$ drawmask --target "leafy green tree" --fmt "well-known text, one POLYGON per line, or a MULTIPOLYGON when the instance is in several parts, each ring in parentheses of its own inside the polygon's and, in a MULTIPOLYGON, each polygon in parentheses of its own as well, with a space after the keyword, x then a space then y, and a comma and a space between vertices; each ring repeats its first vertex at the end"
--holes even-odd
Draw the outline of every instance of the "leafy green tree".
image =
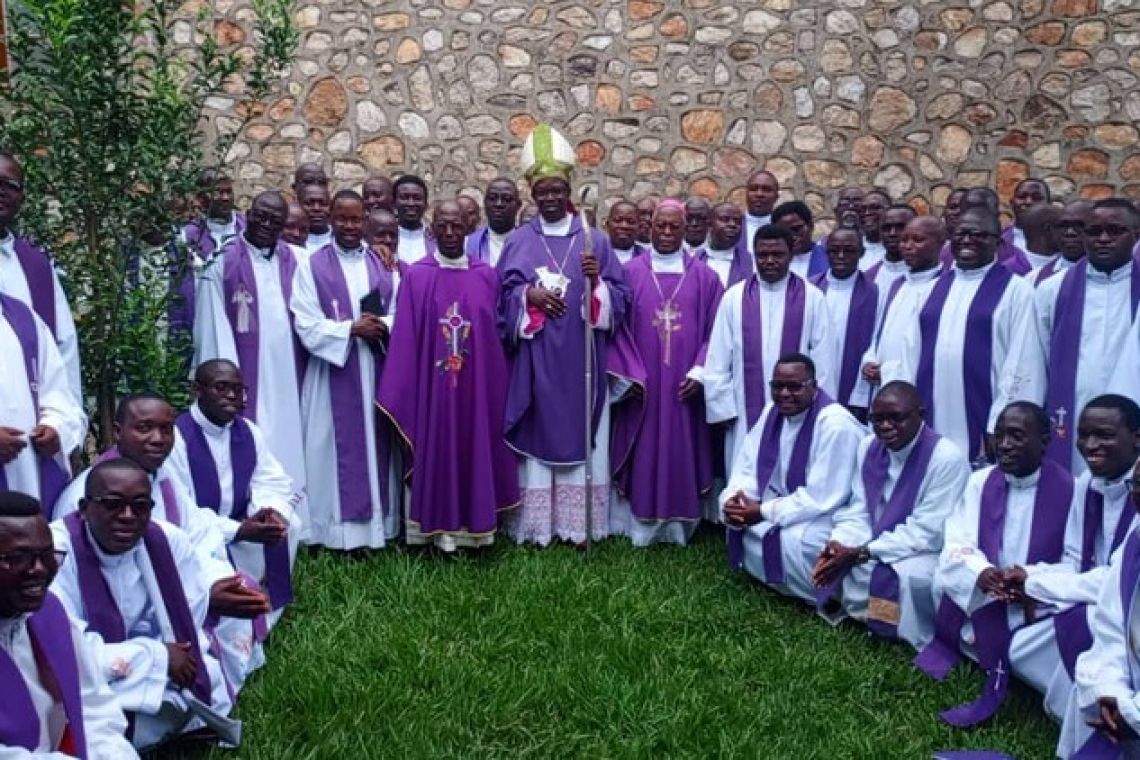
POLYGON ((163 246, 178 222, 184 221, 201 167, 220 165, 247 120, 263 111, 265 100, 281 82, 299 37, 291 19, 291 0, 251 0, 256 17, 246 47, 223 50, 213 36, 213 4, 205 1, 193 21, 201 43, 192 49, 176 48, 170 33, 181 2, 157 0, 10 0, 8 26, 10 65, 0 96, 0 146, 16 154, 25 168, 27 203, 19 221, 20 230, 42 243, 55 257, 75 312, 82 354, 84 387, 90 404, 94 431, 102 444, 109 443, 113 410, 118 397, 128 390, 153 389, 177 398, 186 396, 185 337, 168 337, 165 322, 171 270, 188 258, 163 246), (218 95, 238 99, 236 119, 218 120, 218 139, 206 139, 206 100, 218 95))

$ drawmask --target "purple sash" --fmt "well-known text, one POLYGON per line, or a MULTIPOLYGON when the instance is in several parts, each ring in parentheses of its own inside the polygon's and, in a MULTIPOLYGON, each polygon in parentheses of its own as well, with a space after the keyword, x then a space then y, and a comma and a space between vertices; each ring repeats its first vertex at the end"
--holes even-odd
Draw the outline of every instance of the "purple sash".
MULTIPOLYGON (((375 401, 383 361, 381 357, 353 338, 353 344, 343 367, 329 366, 329 377, 337 468, 337 476, 341 521, 346 522, 369 522, 372 518, 372 505, 367 456, 366 426, 360 404, 363 393, 360 376, 361 351, 368 353, 363 360, 375 362, 376 387, 368 389, 369 395, 375 401)), ((327 319, 338 321, 353 321, 354 308, 346 280, 334 245, 330 244, 315 252, 309 261, 322 309, 327 319)), ((364 255, 370 289, 379 292, 386 303, 391 299, 391 278, 372 251, 366 250, 364 255)), ((379 490, 383 508, 387 511, 387 468, 389 456, 386 436, 377 433, 375 440, 377 449, 379 490)), ((368 404, 367 414, 373 412, 373 404, 368 404)))
MULTIPOLYGON (((71 625, 63 606, 55 596, 49 592, 41 609, 27 619, 27 628, 34 652, 40 681, 53 698, 62 703, 67 721, 60 748, 70 739, 68 753, 84 760, 88 757, 77 658, 71 634, 71 625)), ((41 725, 25 680, 34 674, 22 674, 7 652, 0 648, 0 680, 5 686, 0 691, 0 746, 22 747, 34 753, 39 743, 41 725)))
MULTIPOLYGON (((850 398, 860 373, 863 355, 870 346, 874 333, 878 299, 878 288, 874 283, 870 271, 868 273, 856 272, 854 276, 856 278, 848 312, 840 372, 837 401, 845 405, 850 403, 850 398)), ((828 274, 824 273, 815 277, 812 281, 826 293, 828 286, 828 274)))
MULTIPOLYGON (((970 356, 962 360, 963 386, 965 390, 966 414, 969 445, 968 461, 977 461, 982 452, 981 445, 993 396, 993 389, 991 381, 993 315, 1013 277, 1009 270, 1000 266, 991 266, 974 296, 968 310, 964 345, 969 348, 970 356)), ((935 352, 940 322, 949 293, 956 276, 956 270, 950 269, 941 274, 919 316, 921 335, 921 351, 916 383, 926 411, 926 421, 933 426, 935 420, 934 386, 935 352)))
MULTIPOLYGON (((1004 701, 1010 670, 1008 651, 1012 635, 1008 622, 1008 604, 993 600, 969 617, 974 626, 978 662, 987 671, 987 682, 982 694, 976 701, 942 712, 942 718, 952 725, 963 727, 975 725, 993 716, 1004 701)), ((1026 557, 1027 564, 1059 561, 1063 555, 1065 526, 1074 488, 1073 480, 1066 470, 1046 459, 1042 463, 1035 496, 1029 544, 1026 557)), ((942 680, 960 659, 959 639, 967 617, 964 611, 945 594, 939 604, 935 620, 935 639, 914 660, 915 665, 936 680, 942 680)), ((979 512, 978 545, 991 565, 999 566, 1008 497, 1008 484, 1003 473, 994 467, 983 485, 979 512)))
POLYGON ((1034 280, 1035 286, 1039 285, 1053 275, 1058 272, 1059 263, 1062 257, 1059 255, 1039 270, 1034 280))
POLYGON ((57 332, 54 275, 50 257, 40 248, 24 237, 14 235, 14 253, 24 273, 30 296, 31 309, 45 322, 54 337, 57 332))
MULTIPOLYGON (((258 320, 258 291, 249 248, 243 236, 239 236, 224 248, 222 254, 222 278, 224 309, 232 331, 237 357, 247 388, 245 415, 256 422, 259 381, 259 366, 260 332, 258 320), (249 319, 248 331, 238 331, 239 302, 234 298, 243 292, 250 298, 246 305, 249 319)), ((291 328, 294 320, 290 305, 295 270, 297 266, 296 258, 289 244, 279 241, 274 252, 277 261, 283 297, 291 328)), ((293 350, 299 389, 303 379, 307 355, 293 331, 293 350)))
MULTIPOLYGON (((765 376, 763 350, 763 332, 759 276, 752 276, 745 284, 742 295, 742 332, 746 419, 747 425, 750 429, 759 419, 767 402, 766 388, 770 378, 765 376)), ((783 321, 780 349, 781 355, 799 351, 804 327, 807 299, 807 287, 804 281, 797 276, 789 274, 784 296, 783 321)))
MULTIPOLYGON (((167 538, 161 528, 155 523, 149 523, 142 540, 153 569, 176 642, 190 644, 192 654, 198 665, 191 690, 195 696, 206 704, 212 704, 212 689, 206 663, 200 651, 198 633, 167 538)), ((76 564, 76 573, 88 629, 99 633, 107 643, 122 643, 126 638, 126 627, 117 603, 108 586, 85 524, 79 512, 75 512, 63 518, 72 544, 72 556, 76 564)))
MULTIPOLYGON (((26 379, 31 396, 35 413, 38 421, 40 408, 39 401, 39 348, 38 333, 32 308, 14 297, 0 294, 0 308, 22 347, 26 379)), ((37 459, 40 482, 40 503, 46 518, 50 519, 55 503, 70 479, 68 475, 54 457, 45 457, 33 452, 33 456, 37 459)), ((4 465, 0 465, 0 491, 9 489, 4 465)))
MULTIPOLYGON (((1047 456, 1068 470, 1071 466, 1073 441, 1070 431, 1074 429, 1077 415, 1076 380, 1081 339, 1088 267, 1088 260, 1082 260, 1064 274, 1055 303, 1052 334, 1048 337, 1050 349, 1045 409, 1054 423, 1053 435, 1047 450, 1047 456), (1067 427, 1064 423, 1066 415, 1071 422, 1067 427)), ((1133 262, 1131 273, 1131 319, 1135 316, 1140 298, 1140 264, 1133 262)))
MULTIPOLYGON (((794 443, 784 484, 788 495, 806 484, 806 471, 818 415, 824 407, 834 403, 823 391, 817 391, 815 398, 807 411, 794 443)), ((762 432, 756 469, 757 488, 762 497, 770 482, 780 459, 780 438, 785 418, 773 407, 769 413, 762 432)), ((764 581, 770 584, 784 584, 785 577, 780 538, 781 526, 772 524, 762 539, 764 581)), ((726 533, 730 569, 739 569, 743 560, 743 530, 729 528, 726 533)))

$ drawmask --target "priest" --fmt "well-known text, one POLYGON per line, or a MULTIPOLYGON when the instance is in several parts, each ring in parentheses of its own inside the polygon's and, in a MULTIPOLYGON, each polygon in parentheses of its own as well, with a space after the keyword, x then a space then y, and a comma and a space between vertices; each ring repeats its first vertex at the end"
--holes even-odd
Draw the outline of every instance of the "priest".
POLYGON ((75 757, 109 760, 137 760, 138 755, 125 736, 128 724, 100 666, 85 642, 83 629, 69 617, 58 597, 49 590, 65 554, 56 548, 40 503, 29 495, 11 491, 0 491, 0 612, 0 671, 3 675, 2 722, 0 726, 0 756, 12 760, 75 757))
POLYGON ((505 177, 497 177, 489 183, 484 194, 483 205, 487 224, 467 237, 465 245, 466 255, 471 259, 476 259, 489 265, 493 268, 497 265, 507 237, 515 228, 521 201, 518 189, 513 180, 505 177))
POLYGON ((712 435, 706 422, 701 387, 701 371, 716 311, 723 290, 717 277, 704 263, 682 251, 686 228, 686 207, 676 200, 666 199, 658 203, 652 224, 650 252, 629 262, 624 269, 632 294, 627 327, 618 338, 631 340, 647 371, 641 401, 614 407, 611 461, 620 498, 612 506, 615 531, 627 533, 635 547, 660 542, 687 544, 702 516, 701 498, 711 492, 713 477, 712 435))
POLYGON ((832 513, 849 500, 855 461, 854 455, 864 431, 853 417, 817 387, 813 360, 801 353, 784 354, 776 365, 770 387, 773 398, 745 439, 720 498, 726 524, 730 567, 744 567, 750 575, 782 592, 814 603, 815 593, 811 578, 812 567, 832 529, 832 513))
POLYGON ((706 245, 711 217, 712 207, 708 199, 700 195, 690 197, 685 201, 684 208, 686 216, 686 224, 684 240, 682 248, 686 254, 694 254, 706 245))
POLYGON ((432 228, 438 248, 435 254, 406 269, 400 288, 397 311, 387 362, 395 370, 383 373, 378 400, 379 407, 391 420, 406 447, 405 478, 411 495, 406 508, 406 540, 409 545, 432 545, 446 552, 492 544, 501 512, 519 505, 518 460, 503 438, 502 423, 505 411, 508 371, 505 353, 498 337, 497 308, 500 289, 498 275, 486 262, 471 257, 464 250, 465 225, 457 202, 447 201, 437 205, 432 216, 432 228))
POLYGON ((834 390, 836 359, 835 338, 831 332, 825 297, 815 286, 789 272, 793 240, 791 233, 783 227, 768 224, 757 232, 755 241, 757 274, 729 288, 719 304, 705 365, 704 388, 708 423, 733 422, 726 436, 725 462, 734 462, 746 434, 757 422, 768 400, 765 378, 771 378, 778 358, 783 354, 800 352, 811 357, 815 365, 816 385, 825 390, 834 390))
POLYGON ((330 202, 328 189, 325 184, 310 183, 301 186, 297 193, 297 199, 309 217, 309 229, 305 244, 306 252, 310 255, 331 242, 331 234, 329 220, 330 202))
POLYGON ((383 175, 375 175, 364 181, 361 192, 366 214, 367 215, 379 210, 394 211, 394 186, 392 180, 383 175))
POLYGON ((814 225, 814 215, 808 206, 801 201, 793 200, 778 205, 772 213, 773 222, 788 229, 793 235, 793 257, 790 267, 792 273, 805 279, 810 279, 825 273, 828 267, 826 240, 813 241, 814 225))
POLYGON ((411 264, 434 252, 434 243, 430 238, 423 220, 428 207, 428 188, 424 180, 415 175, 407 174, 398 178, 394 183, 395 193, 395 209, 399 224, 399 241, 398 252, 401 261, 411 264))
POLYGON ((606 223, 606 231, 615 256, 623 266, 635 258, 644 255, 647 251, 647 247, 636 241, 640 223, 636 204, 621 198, 611 206, 606 223))
POLYGON ((695 255, 712 269, 725 289, 752 276, 755 272, 755 258, 750 254, 747 243, 743 238, 743 214, 737 206, 730 202, 721 202, 712 207, 708 243, 695 255))
POLYGON ((779 197, 780 185, 775 175, 766 170, 760 170, 753 173, 746 182, 745 191, 746 212, 744 217, 743 238, 749 253, 755 256, 755 236, 760 228, 773 222, 772 213, 779 197))
POLYGON ((497 268, 504 284, 500 304, 501 331, 512 363, 505 419, 507 441, 522 457, 520 476, 521 504, 506 520, 506 531, 517 541, 546 545, 556 538, 582 544, 590 524, 593 539, 609 535, 609 411, 607 401, 607 361, 612 334, 627 318, 630 294, 620 265, 604 235, 585 226, 580 215, 571 211, 571 174, 576 156, 571 145, 549 125, 539 124, 525 142, 520 160, 540 214, 516 230, 506 244, 497 268), (592 421, 587 445, 585 367, 585 350, 593 351, 592 421), (586 467, 590 467, 592 513, 586 521, 586 467), (592 340, 587 344, 587 319, 592 340))
POLYGON ((1022 180, 1015 186, 1013 195, 1009 202, 1014 217, 1013 222, 1002 231, 1003 239, 1015 248, 1028 251, 1024 214, 1031 209, 1040 206, 1048 206, 1051 202, 1051 195, 1048 185, 1040 179, 1030 177, 1022 180))
POLYGON ((847 615, 864 622, 876 635, 901 639, 920 649, 933 638, 932 579, 942 545, 944 521, 962 493, 970 470, 959 448, 932 430, 924 421, 918 389, 899 381, 885 385, 872 402, 870 420, 874 434, 863 439, 858 448, 851 500, 835 512, 833 529, 811 572, 821 612, 835 620, 847 615), (833 609, 834 597, 841 603, 842 612, 833 609))
POLYGON ((1035 284, 1039 281, 1041 271, 1048 267, 1053 267, 1059 255, 1056 242, 1057 223, 1060 216, 1060 209, 1048 204, 1039 204, 1026 210, 1021 214, 1020 222, 1025 242, 1024 249, 1025 261, 1029 268, 1024 274, 1035 284))
POLYGON ((656 196, 649 196, 641 199, 636 203, 639 219, 639 229, 636 242, 644 246, 650 245, 652 216, 656 208, 658 200, 656 196))
POLYGON ((918 215, 909 205, 899 203, 888 206, 883 214, 880 226, 881 241, 883 246, 883 259, 876 265, 866 270, 867 275, 879 288, 882 294, 888 293, 894 283, 905 277, 908 267, 901 254, 901 246, 902 234, 908 223, 918 215))
POLYGON ((886 209, 890 206, 891 201, 888 195, 882 191, 875 189, 866 193, 862 202, 862 211, 859 217, 858 225, 863 234, 864 255, 860 262, 860 270, 866 271, 878 266, 885 258, 885 248, 882 238, 881 226, 886 209))
POLYGON ((288 202, 286 221, 281 233, 281 239, 290 245, 295 255, 307 253, 307 245, 309 230, 309 217, 304 209, 296 200, 288 202))

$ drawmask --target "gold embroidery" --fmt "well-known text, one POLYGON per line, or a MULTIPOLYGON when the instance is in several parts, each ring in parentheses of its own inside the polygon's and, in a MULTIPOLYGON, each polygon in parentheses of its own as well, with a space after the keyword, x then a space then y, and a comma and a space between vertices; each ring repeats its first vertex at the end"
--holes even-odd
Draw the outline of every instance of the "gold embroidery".
POLYGON ((884 623, 897 626, 900 618, 900 607, 898 603, 886 599, 875 597, 869 599, 867 615, 868 620, 873 620, 884 623))

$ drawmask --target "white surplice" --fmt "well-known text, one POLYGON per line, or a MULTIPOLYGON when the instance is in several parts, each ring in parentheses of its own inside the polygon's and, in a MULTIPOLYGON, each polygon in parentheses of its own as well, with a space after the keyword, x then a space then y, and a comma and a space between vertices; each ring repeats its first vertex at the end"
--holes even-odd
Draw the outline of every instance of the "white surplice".
POLYGON ((918 437, 901 451, 888 451, 888 470, 881 497, 882 503, 872 507, 867 504, 862 475, 865 458, 875 436, 867 436, 860 444, 853 477, 852 496, 848 504, 835 511, 830 539, 851 547, 866 545, 872 556, 871 562, 855 566, 843 581, 841 599, 844 612, 857 620, 866 620, 871 576, 876 561, 889 564, 899 576, 900 589, 898 635, 919 650, 932 640, 934 631, 934 610, 932 596, 933 575, 943 543, 943 527, 948 515, 961 496, 969 474, 969 467, 961 450, 945 437, 937 442, 917 493, 917 499, 907 519, 872 540, 874 518, 880 515, 897 485, 905 464, 914 451, 918 437))
MULTIPOLYGON (((254 305, 258 333, 257 408, 253 412, 274 456, 284 467, 293 483, 293 491, 303 497, 307 482, 300 400, 301 392, 295 366, 293 331, 287 304, 284 297, 279 262, 275 257, 267 257, 266 252, 249 246, 250 258, 258 296, 254 305)), ((222 358, 239 364, 233 329, 227 316, 223 282, 223 260, 206 269, 199 286, 194 330, 195 366, 209 359, 222 358)), ((303 499, 298 510, 303 525, 306 511, 303 499)), ((298 258, 297 267, 303 266, 304 259, 298 258)), ((248 383, 251 378, 247 372, 244 379, 248 383)))
MULTIPOLYGON (((836 279, 830 270, 826 273, 827 289, 824 293, 826 302, 830 334, 834 336, 835 346, 834 364, 836 377, 833 384, 838 387, 839 377, 842 373, 846 346, 848 321, 850 316, 850 308, 856 282, 855 274, 844 280, 836 279)), ((868 407, 870 403, 871 387, 862 374, 862 355, 855 359, 860 365, 855 368, 856 378, 849 400, 845 402, 851 406, 868 407)), ((877 326, 883 317, 881 313, 885 302, 885 291, 880 286, 873 326, 877 326)))
POLYGON ((863 239, 864 252, 859 261, 859 270, 866 271, 885 259, 886 249, 881 241, 873 242, 865 238, 863 239))
POLYGON ((907 336, 927 300, 940 272, 938 266, 921 272, 908 272, 893 299, 887 302, 891 289, 880 289, 880 295, 883 305, 874 340, 863 358, 863 364, 873 363, 879 365, 882 386, 897 380, 907 380, 907 336))
MULTIPOLYGON (((725 462, 734 462, 748 430, 744 377, 743 319, 742 311, 744 291, 749 282, 745 280, 730 287, 720 302, 708 348, 704 374, 704 387, 707 422, 714 424, 732 420, 734 424, 726 433, 725 462)), ((831 331, 824 293, 806 280, 803 328, 798 350, 808 355, 816 365, 817 386, 833 397, 838 380, 835 338, 831 331)), ((765 395, 776 364, 780 357, 783 333, 785 295, 790 278, 786 277, 775 284, 758 280, 763 336, 762 352, 765 395)))
MULTIPOLYGON (((58 433, 61 451, 54 458, 65 472, 70 472, 68 453, 82 444, 87 428, 87 419, 69 384, 65 364, 45 323, 33 314, 37 334, 38 352, 35 379, 38 385, 39 412, 37 416, 28 380, 23 350, 19 339, 4 315, 0 305, 0 355, 6 358, 0 365, 0 425, 24 431, 25 437, 39 424, 50 426, 58 433)), ((39 461, 29 440, 15 459, 3 465, 8 488, 40 498, 39 461)))
POLYGON ((422 225, 416 229, 407 229, 402 226, 399 227, 398 232, 397 254, 400 261, 410 265, 422 260, 427 254, 426 227, 422 225))
MULTIPOLYGON (((70 634, 76 657, 77 684, 82 705, 84 738, 89 757, 101 760, 137 760, 139 754, 125 737, 127 722, 116 698, 87 646, 82 629, 71 619, 70 634)), ((34 750, 4 745, 0 746, 0 760, 63 760, 72 756, 56 751, 68 723, 63 706, 41 682, 37 660, 27 626, 28 614, 12 618, 0 618, 0 648, 8 654, 24 678, 40 726, 38 744, 34 750)))
MULTIPOLYGON (((996 263, 968 271, 953 268, 953 282, 946 298, 933 347, 933 366, 934 430, 951 440, 965 453, 981 442, 971 441, 967 426, 966 393, 978 391, 966 388, 963 381, 963 364, 977 360, 977 347, 965 345, 967 318, 974 299, 985 277, 996 263)), ((992 431, 998 415, 1005 406, 1016 400, 1034 400, 1029 374, 1018 366, 1012 350, 1017 340, 1034 335, 1036 327, 1033 317, 1033 285, 1025 279, 1014 277, 1008 284, 993 314, 991 334, 991 356, 989 376, 993 394, 985 431, 992 431)), ((922 348, 920 319, 911 320, 905 339, 906 364, 903 378, 912 383, 916 380, 922 348)))
POLYGON ((905 278, 909 271, 909 269, 903 260, 890 261, 884 257, 879 268, 876 270, 875 275, 872 281, 877 285, 880 291, 880 297, 884 298, 896 281, 905 278))
POLYGON ((310 231, 304 247, 309 256, 325 246, 333 242, 331 227, 320 233, 310 231))
POLYGON ((756 232, 762 227, 772 223, 771 215, 759 216, 755 216, 745 211, 743 222, 743 228, 742 233, 745 237, 748 251, 750 255, 754 257, 755 252, 754 245, 756 232))
MULTIPOLYGON (((345 251, 336 246, 336 253, 347 287, 351 312, 342 320, 328 319, 323 311, 309 260, 298 266, 291 305, 295 318, 295 328, 310 356, 303 384, 301 402, 307 473, 309 513, 308 542, 335 549, 380 548, 397 535, 400 523, 400 494, 402 487, 394 461, 387 462, 387 508, 381 498, 376 440, 375 391, 378 379, 370 348, 366 342, 350 335, 352 323, 360 317, 360 300, 371 290, 363 250, 345 251), (329 366, 344 367, 354 346, 358 350, 361 396, 356 402, 364 424, 366 450, 349 452, 351 456, 366 457, 373 517, 366 522, 344 522, 341 517, 329 366)), ((388 309, 393 309, 397 296, 393 292, 388 309)))
MULTIPOLYGON (((148 552, 142 542, 123 554, 111 555, 103 552, 92 536, 91 543, 99 562, 102 575, 123 619, 127 639, 117 644, 108 643, 96 632, 88 630, 84 637, 102 675, 114 693, 124 711, 136 713, 133 743, 140 748, 146 748, 171 737, 175 731, 198 729, 202 724, 196 717, 183 727, 189 709, 182 691, 169 681, 167 644, 177 642, 148 552)), ((205 578, 190 538, 174 526, 156 522, 164 532, 197 630, 199 646, 212 686, 211 706, 217 713, 228 714, 233 707, 219 663, 209 652, 210 642, 204 628, 209 602, 209 581, 205 578)), ((51 587, 73 618, 86 628, 87 618, 83 602, 78 569, 72 556, 70 537, 66 526, 59 520, 51 525, 55 547, 69 553, 51 587)))
POLYGON ((772 414, 779 414, 770 402, 758 421, 747 434, 731 469, 727 484, 717 501, 720 509, 739 491, 751 499, 761 501, 762 521, 745 529, 743 537, 744 569, 763 582, 763 538, 775 525, 780 527, 781 552, 786 582, 775 589, 814 603, 815 591, 811 581, 812 568, 831 530, 833 511, 849 501, 855 466, 855 453, 866 431, 840 404, 829 404, 817 416, 806 468, 806 483, 793 491, 786 483, 795 441, 803 426, 807 412, 785 419, 780 435, 779 458, 770 480, 762 484, 758 482, 756 470, 764 425, 772 414))
POLYGON ((722 287, 728 288, 728 281, 736 254, 735 248, 730 248, 726 250, 715 250, 710 246, 705 248, 706 257, 705 262, 717 275, 721 283, 722 287))

